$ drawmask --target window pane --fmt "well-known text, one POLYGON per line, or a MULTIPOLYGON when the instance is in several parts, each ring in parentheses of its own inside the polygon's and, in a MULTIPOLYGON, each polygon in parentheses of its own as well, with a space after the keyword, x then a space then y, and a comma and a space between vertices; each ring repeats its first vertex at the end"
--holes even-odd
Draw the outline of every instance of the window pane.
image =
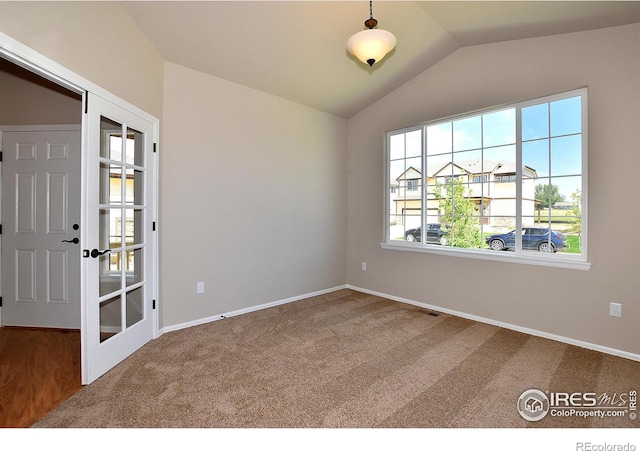
POLYGON ((573 135, 551 139, 551 176, 582 174, 582 144, 581 135, 573 135))
POLYGON ((581 133, 581 97, 572 97, 574 98, 565 99, 553 102, 550 103, 551 131, 551 136, 558 136, 570 134, 581 133))
POLYGON ((417 156, 421 158, 422 150, 422 130, 417 130, 406 134, 406 157, 408 158, 417 156))
POLYGON ((405 157, 405 134, 398 134, 390 137, 390 160, 396 160, 401 159, 405 157))
POLYGON ((433 155, 452 152, 452 123, 450 122, 440 124, 426 127, 427 145, 427 155, 433 155))
POLYGON ((99 240, 100 249, 111 249, 121 247, 122 243, 121 237, 122 225, 122 220, 121 209, 117 208, 112 209, 108 208, 99 209, 99 223, 100 227, 99 240))
POLYGON ((453 173, 453 168, 452 164, 453 158, 453 154, 443 154, 445 155, 431 156, 427 157, 426 166, 427 164, 427 183, 432 186, 438 183, 442 183, 442 179, 448 176, 449 178, 453 173))
POLYGON ((122 331, 121 316, 121 303, 120 296, 106 300, 100 303, 99 310, 100 342, 103 342, 122 331))
POLYGON ((100 185, 99 202, 102 204, 108 204, 113 203, 118 204, 122 202, 122 168, 117 165, 112 165, 105 163, 100 163, 100 185))
POLYGON ((536 222, 547 222, 550 214, 550 205, 559 200, 559 196, 558 187, 550 186, 550 178, 539 178, 536 182, 534 190, 535 210, 536 222))
POLYGON ((143 233, 142 210, 126 209, 125 214, 125 242, 127 246, 135 244, 142 244, 143 240, 143 233))
POLYGON ((454 163, 458 168, 454 169, 454 173, 460 174, 464 172, 465 173, 480 173, 482 170, 482 150, 473 150, 471 151, 457 152, 453 153, 454 163))
POLYGON ((421 178, 422 168, 422 160, 421 156, 416 158, 408 158, 406 161, 406 166, 408 170, 412 169, 416 171, 415 174, 417 177, 421 178))
POLYGON ((141 133, 133 129, 129 128, 127 130, 127 140, 125 148, 126 155, 125 156, 125 162, 128 164, 133 164, 139 166, 144 166, 143 156, 144 158, 144 134, 141 133))
POLYGON ((390 182, 398 184, 398 178, 406 171, 405 160, 396 160, 390 162, 390 182))
POLYGON ((421 210, 418 203, 407 202, 404 214, 404 219, 405 231, 416 228, 419 228, 421 225, 421 210))
POLYGON ((486 213, 489 217, 488 226, 487 230, 494 230, 497 228, 504 227, 503 218, 507 217, 510 218, 514 217, 516 209, 515 184, 505 183, 490 183, 486 185, 488 189, 487 196, 488 205, 485 209, 486 213))
POLYGON ((125 187, 126 193, 125 200, 128 205, 135 205, 139 206, 144 204, 143 191, 144 184, 143 180, 144 176, 144 172, 139 170, 135 170, 131 168, 126 168, 126 180, 125 187))
POLYGON ((573 194, 577 192, 580 193, 582 189, 582 176, 572 176, 570 177, 557 177, 551 178, 552 185, 557 186, 560 199, 558 202, 570 202, 573 194))
POLYGON ((516 129, 515 125, 516 117, 514 108, 483 115, 483 147, 488 147, 499 146, 509 144, 514 144, 516 141, 516 129))
POLYGON ((127 328, 142 320, 144 311, 143 308, 143 287, 140 287, 126 293, 126 326, 127 328))
POLYGON ((421 204, 420 200, 397 200, 391 207, 394 211, 390 216, 390 240, 395 240, 404 241, 405 239, 411 241, 420 241, 420 230, 411 230, 421 228, 421 204))
POLYGON ((527 107, 522 109, 522 140, 525 141, 536 139, 549 137, 549 108, 547 103, 527 107))
POLYGON ((502 171, 515 172, 516 152, 516 145, 508 145, 506 146, 495 147, 483 150, 484 163, 483 161, 484 169, 487 172, 502 171))
POLYGON ((454 150, 455 151, 474 149, 480 148, 482 144, 481 123, 481 116, 476 116, 474 117, 468 118, 456 121, 453 122, 454 150))
POLYGON ((126 285, 129 286, 141 282, 143 279, 143 261, 144 253, 142 247, 137 249, 133 249, 126 252, 126 285))
POLYGON ((109 252, 98 257, 99 261, 100 274, 99 283, 99 296, 103 296, 121 289, 121 275, 119 271, 120 265, 121 253, 117 252, 109 252))
POLYGON ((107 118, 101 117, 100 127, 101 129, 101 157, 112 160, 118 161, 122 161, 122 125, 107 118))
MULTIPOLYGON (((134 170, 130 168, 126 169, 125 194, 125 203, 130 205, 134 204, 135 198, 136 184, 136 180, 134 177, 134 170)), ((139 186, 137 191, 140 191, 139 186)))
POLYGON ((549 176, 549 139, 543 139, 541 140, 531 141, 522 143, 522 158, 523 166, 526 166, 535 170, 538 176, 543 177, 549 176))

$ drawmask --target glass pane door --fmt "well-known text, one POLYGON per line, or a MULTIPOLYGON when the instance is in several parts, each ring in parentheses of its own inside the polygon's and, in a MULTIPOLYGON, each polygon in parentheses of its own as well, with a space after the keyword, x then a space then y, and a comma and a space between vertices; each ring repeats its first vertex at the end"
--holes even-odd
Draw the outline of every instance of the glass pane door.
POLYGON ((90 94, 88 104, 86 170, 83 180, 85 186, 83 220, 86 225, 87 237, 83 245, 83 294, 87 300, 83 316, 86 326, 83 332, 83 383, 89 383, 96 379, 153 338, 155 321, 153 306, 157 288, 156 235, 153 227, 156 208, 156 159, 153 150, 153 141, 157 133, 157 124, 137 114, 90 94))
POLYGON ((101 252, 105 253, 99 257, 100 341, 106 341, 142 320, 144 315, 143 303, 144 295, 144 213, 144 135, 138 131, 102 116, 100 121, 101 137, 100 177, 99 234, 101 252))

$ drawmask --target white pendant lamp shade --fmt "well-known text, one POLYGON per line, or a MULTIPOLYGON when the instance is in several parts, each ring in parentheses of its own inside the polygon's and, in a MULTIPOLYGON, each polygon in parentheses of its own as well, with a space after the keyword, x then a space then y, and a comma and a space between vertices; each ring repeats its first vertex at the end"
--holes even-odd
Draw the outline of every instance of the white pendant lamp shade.
POLYGON ((380 61, 396 46, 396 37, 391 33, 385 30, 371 28, 359 32, 353 35, 347 42, 347 50, 355 56, 361 61, 371 66, 375 63, 380 61))

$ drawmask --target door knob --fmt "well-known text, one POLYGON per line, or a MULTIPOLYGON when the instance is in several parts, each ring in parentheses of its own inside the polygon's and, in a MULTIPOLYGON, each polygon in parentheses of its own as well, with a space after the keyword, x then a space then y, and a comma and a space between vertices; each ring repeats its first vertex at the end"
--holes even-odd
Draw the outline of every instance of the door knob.
POLYGON ((76 237, 71 240, 62 240, 61 242, 65 243, 69 243, 78 244, 79 242, 79 238, 76 237))
POLYGON ((91 252, 91 254, 90 254, 92 258, 97 258, 97 257, 105 254, 111 251, 112 250, 108 249, 101 251, 97 249, 94 248, 91 252))

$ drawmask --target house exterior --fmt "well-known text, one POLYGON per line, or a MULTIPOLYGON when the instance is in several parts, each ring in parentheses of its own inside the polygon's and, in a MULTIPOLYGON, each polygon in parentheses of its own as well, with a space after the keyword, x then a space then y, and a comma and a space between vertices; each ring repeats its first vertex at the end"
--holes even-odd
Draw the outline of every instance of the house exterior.
MULTIPOLYGON (((516 164, 512 161, 497 161, 473 159, 449 163, 433 167, 433 171, 426 173, 426 190, 424 190, 422 172, 418 169, 411 167, 401 174, 392 185, 391 203, 390 207, 393 222, 397 225, 403 225, 407 229, 419 226, 421 221, 422 192, 426 192, 427 198, 426 223, 446 223, 441 206, 442 197, 438 197, 438 187, 456 181, 464 186, 465 196, 474 203, 481 224, 491 229, 514 226, 516 213, 516 164)), ((532 225, 536 209, 535 188, 538 177, 536 170, 527 166, 523 166, 522 195, 522 211, 523 217, 531 218, 532 225)))

